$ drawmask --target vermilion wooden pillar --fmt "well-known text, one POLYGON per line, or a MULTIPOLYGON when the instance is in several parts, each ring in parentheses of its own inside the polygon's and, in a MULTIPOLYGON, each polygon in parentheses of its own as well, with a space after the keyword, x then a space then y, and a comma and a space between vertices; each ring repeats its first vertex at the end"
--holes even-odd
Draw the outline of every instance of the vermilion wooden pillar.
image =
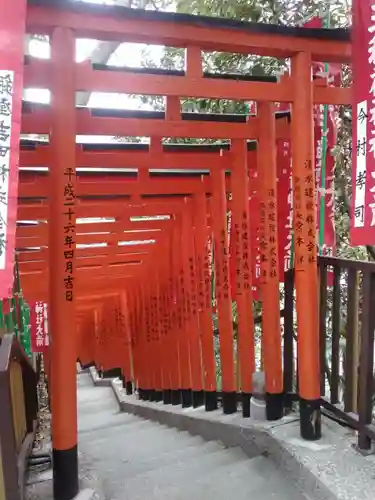
POLYGON ((138 325, 137 332, 139 340, 138 358, 139 362, 138 391, 141 398, 146 398, 150 387, 149 382, 149 375, 147 370, 148 360, 146 329, 148 322, 148 312, 145 301, 142 283, 140 283, 136 290, 137 302, 137 311, 138 325))
POLYGON ((102 369, 103 373, 102 374, 104 378, 109 368, 110 350, 110 319, 108 305, 108 300, 104 298, 103 303, 101 321, 101 328, 102 342, 103 342, 101 350, 102 369))
POLYGON ((209 267, 209 260, 208 245, 209 231, 207 225, 207 205, 205 193, 203 189, 195 198, 195 207, 194 212, 195 224, 195 250, 197 262, 198 286, 198 302, 200 335, 202 352, 203 372, 203 377, 205 397, 205 407, 206 411, 212 411, 217 409, 216 376, 213 329, 211 294, 211 279, 209 267))
POLYGON ((235 297, 237 304, 238 326, 238 356, 240 379, 240 386, 242 394, 243 417, 250 417, 250 398, 252 390, 252 376, 255 370, 254 326, 252 292, 252 267, 249 209, 249 184, 247 162, 247 141, 233 140, 231 144, 231 151, 233 155, 231 180, 232 192, 232 217, 234 244, 233 244, 236 267, 235 292, 235 297))
POLYGON ((177 302, 178 296, 178 281, 179 277, 178 272, 178 265, 176 253, 179 251, 176 245, 179 237, 178 234, 179 228, 176 222, 175 223, 172 230, 169 259, 170 263, 170 289, 169 293, 170 301, 170 322, 171 326, 169 334, 168 344, 169 362, 171 366, 170 372, 171 386, 171 403, 175 406, 180 404, 181 400, 180 388, 181 386, 181 367, 182 363, 180 351, 180 338, 181 318, 179 314, 179 306, 177 302))
MULTIPOLYGON (((142 328, 142 349, 140 354, 142 365, 142 383, 141 388, 142 394, 141 394, 144 399, 149 399, 151 392, 153 383, 154 367, 153 359, 150 355, 151 353, 150 347, 151 341, 151 321, 150 298, 145 282, 146 281, 142 281, 140 288, 140 317, 142 328)), ((144 275, 143 280, 145 280, 144 275)))
POLYGON ((134 349, 134 380, 135 386, 138 390, 142 388, 142 361, 141 357, 142 345, 142 325, 140 315, 140 310, 141 306, 140 301, 140 296, 138 283, 134 283, 132 289, 131 299, 133 314, 132 325, 132 334, 134 338, 134 343, 133 341, 134 349))
POLYGON ((192 213, 192 204, 187 202, 186 207, 188 207, 183 216, 182 237, 182 251, 183 265, 185 276, 185 295, 186 299, 185 303, 186 319, 186 332, 189 337, 189 355, 191 375, 192 401, 193 406, 197 407, 203 405, 203 381, 201 348, 199 336, 199 328, 197 306, 196 269, 194 250, 193 218, 192 213))
POLYGON ((137 356, 138 372, 136 382, 138 391, 142 397, 141 393, 147 385, 146 382, 145 371, 144 367, 147 360, 145 354, 145 332, 146 318, 142 295, 141 285, 139 283, 135 289, 136 311, 136 319, 137 349, 137 356))
POLYGON ((76 359, 77 353, 76 340, 75 299, 75 226, 76 222, 75 205, 75 176, 76 172, 75 143, 75 85, 74 78, 75 40, 73 32, 64 28, 55 28, 51 38, 51 51, 52 63, 51 88, 52 124, 50 137, 51 147, 51 161, 49 201, 50 206, 49 229, 49 260, 51 269, 50 278, 50 317, 52 338, 51 381, 52 426, 54 497, 58 500, 71 500, 78 492, 77 415, 76 375, 76 359))
POLYGON ((183 263, 182 250, 184 243, 182 236, 182 221, 180 218, 176 223, 176 230, 174 233, 174 246, 175 272, 177 277, 176 286, 177 315, 178 331, 178 345, 179 367, 181 403, 183 407, 191 406, 192 402, 191 393, 191 378, 190 355, 190 341, 188 333, 187 324, 186 297, 186 291, 185 284, 187 278, 183 263))
POLYGON ((110 367, 112 372, 112 376, 122 378, 122 365, 124 361, 124 350, 121 337, 122 333, 120 326, 120 298, 118 294, 108 299, 110 315, 111 343, 110 341, 111 357, 111 363, 110 367))
POLYGON ((101 364, 102 354, 102 332, 101 328, 102 324, 101 320, 102 316, 102 305, 99 304, 95 310, 94 320, 95 338, 95 365, 97 370, 100 376, 102 368, 101 364))
POLYGON ((276 151, 275 119, 273 103, 261 102, 258 106, 259 121, 258 164, 259 189, 261 213, 260 251, 261 256, 262 334, 262 350, 265 374, 267 402, 267 420, 275 420, 281 418, 283 414, 283 386, 280 313, 280 292, 278 246, 278 237, 277 184, 276 151))
POLYGON ((308 440, 315 440, 321 438, 320 389, 318 302, 317 253, 316 242, 316 201, 314 167, 313 124, 313 100, 311 70, 311 55, 307 53, 299 53, 292 58, 292 74, 294 89, 294 102, 292 108, 292 164, 294 207, 295 277, 298 338, 298 378, 299 384, 301 436, 308 440))
POLYGON ((126 292, 122 292, 120 298, 120 312, 121 344, 123 347, 122 372, 122 381, 127 394, 129 395, 133 393, 133 388, 132 383, 133 379, 133 355, 131 341, 130 321, 129 314, 128 296, 126 292))
POLYGON ((128 303, 129 309, 129 319, 130 339, 132 352, 132 356, 133 366, 132 364, 133 371, 132 373, 134 390, 136 390, 138 386, 138 381, 137 379, 139 371, 139 366, 137 354, 138 352, 139 338, 137 328, 137 310, 135 286, 134 282, 132 282, 132 287, 127 292, 128 303))
POLYGON ((161 250, 162 258, 158 267, 158 274, 159 288, 158 292, 159 314, 159 330, 160 352, 162 367, 162 399, 164 404, 171 404, 171 379, 168 343, 168 316, 167 312, 169 305, 167 301, 167 289, 169 282, 169 267, 170 237, 170 228, 165 233, 161 246, 161 250))
POLYGON ((225 176, 225 172, 218 169, 212 169, 213 197, 211 201, 211 217, 214 239, 215 289, 216 293, 219 334, 222 383, 223 410, 225 414, 230 414, 237 411, 237 399, 235 377, 234 350, 233 341, 233 324, 231 292, 230 288, 229 263, 229 251, 227 225, 227 210, 225 176))
POLYGON ((191 356, 191 338, 189 328, 190 306, 190 298, 188 295, 187 285, 188 277, 188 265, 184 258, 185 239, 184 236, 184 223, 181 219, 181 226, 179 232, 179 245, 178 249, 179 269, 179 287, 178 291, 179 295, 178 299, 180 306, 181 327, 179 345, 181 377, 181 401, 183 407, 188 407, 192 405, 192 378, 190 358, 191 356))
MULTIPOLYGON (((154 383, 153 387, 154 391, 154 401, 162 401, 163 377, 164 368, 163 364, 162 341, 160 306, 160 276, 158 270, 153 266, 149 273, 152 284, 152 294, 151 298, 152 302, 153 319, 152 332, 152 349, 154 354, 155 368, 154 383)), ((159 258, 155 257, 157 261, 162 261, 163 258, 162 253, 162 247, 156 248, 159 258)))

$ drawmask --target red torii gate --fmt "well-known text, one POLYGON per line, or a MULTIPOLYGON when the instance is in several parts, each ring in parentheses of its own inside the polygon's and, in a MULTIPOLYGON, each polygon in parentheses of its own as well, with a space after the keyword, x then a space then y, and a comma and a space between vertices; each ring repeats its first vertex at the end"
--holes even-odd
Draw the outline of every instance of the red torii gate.
MULTIPOLYGON (((297 295, 299 395, 302 437, 317 440, 320 436, 320 383, 318 340, 318 308, 313 130, 313 103, 350 104, 350 89, 332 88, 311 80, 311 64, 313 60, 344 63, 350 62, 350 44, 346 33, 341 31, 290 28, 131 10, 59 1, 30 0, 27 9, 24 1, 19 0, 10 6, 3 2, 4 26, 15 45, 0 49, 7 69, 14 71, 12 137, 17 151, 21 108, 22 75, 25 85, 51 89, 51 107, 26 111, 22 118, 22 133, 49 134, 49 176, 48 203, 20 204, 17 219, 48 220, 48 260, 53 269, 48 292, 52 338, 51 365, 55 496, 63 500, 73 498, 78 489, 76 398, 76 278, 76 217, 118 217, 118 203, 89 204, 77 201, 77 167, 87 154, 76 148, 75 134, 136 135, 158 137, 197 137, 231 139, 230 152, 209 164, 212 194, 208 208, 205 195, 191 201, 171 225, 171 231, 129 278, 132 284, 119 308, 127 313, 126 337, 114 336, 110 357, 94 359, 109 368, 116 360, 114 346, 132 346, 133 368, 141 396, 162 388, 180 394, 183 404, 189 404, 190 392, 201 393, 202 367, 198 361, 200 347, 204 353, 203 364, 212 373, 211 305, 205 302, 197 311, 197 292, 207 298, 209 279, 207 275, 207 212, 211 216, 215 256, 216 295, 220 337, 223 409, 227 413, 235 412, 237 390, 233 349, 232 303, 229 279, 229 252, 226 215, 227 205, 224 170, 231 166, 232 224, 242 229, 233 235, 239 272, 236 276, 235 297, 238 309, 239 357, 241 391, 246 398, 251 391, 251 378, 255 369, 252 308, 252 279, 249 270, 249 197, 247 139, 257 139, 260 183, 263 332, 263 353, 269 418, 281 417, 283 392, 279 306, 279 284, 277 230, 273 222, 277 216, 275 139, 289 137, 292 143, 295 246, 295 278, 297 295), (115 71, 74 63, 75 38, 79 37, 163 44, 186 48, 187 70, 182 74, 144 74, 129 70, 115 71), (275 82, 212 77, 203 74, 201 52, 207 50, 248 53, 292 59, 291 74, 275 82), (120 92, 167 96, 167 105, 163 120, 95 116, 93 112, 75 109, 75 93, 80 90, 120 92), (253 100, 259 103, 257 116, 248 118, 244 123, 215 123, 182 120, 180 109, 180 96, 253 100), (50 35, 52 61, 29 60, 22 67, 24 25, 26 20, 26 31, 50 35), (274 102, 292 103, 292 125, 274 119, 274 102), (152 348, 157 349, 160 358, 150 356, 152 348), (200 344, 199 328, 204 333, 200 344), (176 337, 169 335, 175 327, 176 337), (17 13, 17 22, 10 22, 17 13)), ((216 405, 212 380, 205 380, 205 392, 212 410, 216 405)), ((126 379, 134 375, 128 365, 123 367, 126 379)), ((98 165, 102 162, 101 153, 91 153, 98 165)), ((160 141, 153 148, 160 153, 160 141)), ((105 341, 98 335, 99 346, 105 341)))

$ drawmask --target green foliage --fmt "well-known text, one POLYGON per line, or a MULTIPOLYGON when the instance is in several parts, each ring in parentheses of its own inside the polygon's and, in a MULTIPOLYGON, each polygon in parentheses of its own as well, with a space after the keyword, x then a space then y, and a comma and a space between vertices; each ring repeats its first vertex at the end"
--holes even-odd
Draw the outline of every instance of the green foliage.
MULTIPOLYGON (((322 2, 314 0, 177 0, 176 12, 236 19, 241 21, 262 22, 283 25, 299 25, 314 16, 321 16, 328 20, 327 4, 322 10, 322 2)), ((335 213, 338 250, 338 255, 349 258, 366 259, 375 254, 375 249, 359 247, 354 248, 349 246, 349 215, 351 191, 351 159, 349 153, 351 138, 351 110, 342 107, 339 111, 338 141, 334 151, 335 159, 335 179, 336 183, 335 202, 335 213)), ((205 52, 203 56, 204 70, 214 73, 250 74, 259 76, 279 74, 287 70, 288 61, 251 55, 214 52, 205 52)), ((239 101, 199 99, 185 99, 182 110, 192 112, 246 113, 246 103, 239 101)), ((350 23, 351 0, 333 0, 329 5, 329 27, 347 27, 350 23)), ((167 48, 161 60, 162 67, 169 69, 183 69, 185 62, 183 49, 167 48)), ((343 71, 342 85, 346 86, 350 84, 351 78, 350 68, 344 66, 343 71)), ((159 101, 159 105, 163 108, 163 103, 159 101)))

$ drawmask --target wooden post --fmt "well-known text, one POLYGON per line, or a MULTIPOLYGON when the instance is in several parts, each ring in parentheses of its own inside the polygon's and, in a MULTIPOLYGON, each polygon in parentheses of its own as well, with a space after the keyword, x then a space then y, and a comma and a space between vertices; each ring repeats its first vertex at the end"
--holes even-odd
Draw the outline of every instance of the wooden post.
POLYGON ((165 353, 164 357, 166 365, 166 383, 163 392, 163 404, 171 404, 172 400, 172 368, 173 364, 171 360, 175 355, 171 349, 172 319, 172 280, 171 257, 170 259, 171 249, 171 232, 170 230, 166 250, 165 278, 163 294, 163 314, 165 329, 165 334, 163 346, 165 353))
MULTIPOLYGON (((161 329, 160 302, 160 285, 158 269, 155 269, 153 265, 153 269, 150 272, 150 276, 152 280, 152 298, 153 320, 153 341, 155 358, 155 369, 154 400, 158 401, 162 400, 163 378, 163 373, 164 369, 162 351, 162 333, 161 329)), ((161 261, 163 259, 162 248, 157 248, 158 254, 157 261, 161 261)))
POLYGON ((166 311, 167 305, 165 300, 166 298, 166 286, 168 282, 168 259, 169 241, 166 236, 161 245, 161 259, 157 270, 158 282, 158 292, 159 336, 161 362, 162 374, 162 391, 161 398, 164 404, 170 404, 170 366, 168 357, 167 340, 167 318, 166 311))
POLYGON ((316 203, 313 137, 313 108, 311 66, 311 57, 310 53, 300 52, 292 58, 292 77, 294 92, 294 101, 292 105, 292 168, 294 203, 295 280, 298 335, 298 368, 301 436, 307 440, 318 440, 321 436, 320 391, 319 347, 319 319, 317 259, 316 236, 316 203))
POLYGON ((140 397, 140 391, 142 388, 142 361, 141 357, 142 349, 142 325, 140 319, 140 305, 139 290, 138 283, 134 283, 132 291, 132 304, 133 314, 132 329, 132 333, 134 340, 134 383, 140 397))
POLYGON ((155 370, 155 361, 152 356, 151 345, 152 336, 151 332, 152 322, 152 314, 149 287, 144 275, 141 286, 143 313, 145 319, 144 323, 143 338, 144 346, 142 354, 143 362, 143 370, 145 378, 144 394, 146 400, 151 398, 154 380, 155 370))
POLYGON ((354 269, 348 269, 348 288, 347 311, 346 340, 344 366, 345 387, 344 396, 344 412, 357 412, 358 400, 358 377, 359 355, 359 303, 359 279, 358 272, 354 269))
POLYGON ((123 386, 126 390, 127 394, 132 394, 132 366, 133 362, 132 357, 132 353, 130 337, 129 320, 129 314, 127 296, 126 292, 124 290, 120 295, 118 309, 118 322, 119 326, 118 330, 119 340, 119 351, 121 354, 120 364, 122 372, 122 380, 123 386))
POLYGON ((101 303, 97 310, 97 314, 96 329, 98 342, 97 343, 97 366, 96 364, 100 376, 103 368, 103 361, 104 343, 103 320, 102 321, 103 313, 103 303, 101 303))
POLYGON ((274 104, 263 102, 258 105, 259 120, 258 165, 260 208, 260 227, 261 283, 262 315, 262 349, 266 384, 267 420, 273 420, 280 419, 283 415, 283 385, 281 339, 280 310, 280 294, 277 221, 277 182, 275 125, 274 104))
POLYGON ((237 396, 236 391, 234 358, 233 337, 232 303, 229 278, 229 251, 227 225, 227 210, 225 176, 225 172, 214 168, 211 172, 212 177, 213 193, 211 217, 214 237, 215 286, 216 292, 219 333, 223 404, 223 410, 225 414, 230 414, 236 412, 237 408, 237 396))
POLYGON ((142 299, 142 295, 140 287, 140 284, 136 283, 134 289, 134 296, 135 318, 136 351, 136 361, 137 373, 135 379, 136 386, 138 390, 139 396, 142 397, 142 392, 146 386, 145 379, 144 369, 145 357, 144 347, 145 343, 144 335, 145 321, 145 312, 143 306, 142 299))
POLYGON ((250 398, 252 390, 252 376, 255 370, 254 333, 252 290, 252 273, 251 246, 249 212, 249 184, 247 164, 247 141, 233 140, 231 144, 231 151, 233 155, 231 180, 232 192, 232 203, 233 245, 236 268, 235 289, 235 296, 237 304, 238 330, 238 356, 240 376, 240 386, 242 394, 243 417, 250 417, 250 398))
MULTIPOLYGON (((125 339, 126 351, 124 363, 125 363, 124 373, 122 382, 128 396, 129 395, 133 394, 134 372, 135 358, 134 360, 133 338, 130 303, 132 294, 131 291, 121 293, 121 313, 123 333, 125 339)), ((129 285, 133 286, 132 280, 129 285)))
POLYGON ((190 311, 190 299, 187 294, 188 272, 188 265, 184 258, 184 250, 186 243, 184 237, 185 222, 187 215, 187 207, 182 214, 178 230, 178 240, 175 249, 179 272, 179 276, 178 281, 179 283, 177 299, 179 304, 180 315, 179 348, 181 376, 181 399, 183 408, 192 406, 192 392, 191 375, 190 352, 191 345, 190 340, 189 324, 188 320, 190 311))
POLYGON ((106 308, 107 306, 106 319, 107 345, 106 352, 107 356, 106 377, 121 377, 120 356, 119 343, 117 315, 117 296, 106 297, 106 308))
POLYGON ((207 225, 207 210, 206 193, 203 191, 196 195, 195 200, 194 219, 195 232, 194 234, 197 263, 198 281, 198 298, 199 324, 202 353, 204 390, 205 396, 205 407, 206 411, 212 411, 217 409, 216 378, 212 313, 211 294, 211 279, 209 267, 209 262, 208 243, 209 233, 207 225))
POLYGON ((132 282, 132 288, 128 292, 129 316, 129 320, 130 338, 132 353, 132 379, 135 390, 139 387, 138 381, 139 367, 139 358, 138 354, 139 350, 139 330, 137 320, 137 311, 136 290, 136 286, 134 282, 132 282))
POLYGON ((55 500, 71 500, 78 492, 77 418, 76 363, 77 350, 76 341, 75 298, 75 226, 76 222, 75 203, 75 183, 76 177, 75 138, 76 134, 75 121, 75 83, 74 79, 75 39, 72 31, 64 28, 55 28, 51 38, 52 74, 51 78, 52 84, 51 101, 52 107, 51 148, 50 185, 49 200, 50 206, 49 229, 50 295, 50 316, 52 344, 51 377, 52 428, 54 495, 55 500))
POLYGON ((196 273, 196 266, 194 250, 193 218, 192 213, 192 205, 187 203, 185 212, 184 210, 182 225, 182 254, 185 277, 185 302, 187 318, 186 329, 186 333, 189 338, 189 354, 191 374, 192 403, 194 407, 202 406, 204 402, 203 397, 203 381, 201 348, 200 344, 197 302, 196 273))
POLYGON ((144 331, 145 319, 143 306, 142 301, 142 297, 139 283, 137 283, 134 291, 135 315, 135 333, 137 338, 136 343, 137 346, 136 351, 136 363, 137 369, 136 382, 136 386, 138 390, 139 395, 141 398, 141 392, 145 386, 144 367, 144 331))
POLYGON ((181 358, 180 339, 181 317, 179 312, 178 297, 178 281, 179 277, 178 272, 178 263, 176 254, 179 250, 178 241, 178 234, 179 228, 175 222, 172 232, 171 238, 170 253, 169 257, 170 261, 170 295, 171 307, 170 318, 171 326, 168 344, 168 350, 170 358, 171 368, 170 374, 171 378, 171 401, 172 405, 179 405, 181 401, 181 396, 180 392, 181 384, 181 367, 183 362, 181 358))

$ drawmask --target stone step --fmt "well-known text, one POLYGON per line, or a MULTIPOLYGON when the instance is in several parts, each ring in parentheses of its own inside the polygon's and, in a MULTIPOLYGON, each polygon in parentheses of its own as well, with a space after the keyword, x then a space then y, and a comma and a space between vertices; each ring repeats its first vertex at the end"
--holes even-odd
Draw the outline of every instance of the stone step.
POLYGON ((124 500, 139 500, 147 498, 147 500, 163 500, 163 490, 171 488, 184 490, 200 478, 205 476, 219 467, 230 464, 232 467, 236 462, 248 459, 241 450, 233 448, 228 449, 224 449, 206 454, 202 453, 199 457, 194 457, 187 459, 182 458, 180 460, 144 474, 139 474, 135 478, 122 482, 122 488, 124 492, 124 500))
POLYGON ((262 455, 249 459, 239 447, 228 448, 218 442, 204 440, 199 436, 192 436, 188 432, 175 429, 132 415, 120 412, 111 388, 105 387, 94 387, 88 374, 79 374, 78 379, 79 413, 79 444, 81 471, 85 476, 97 478, 95 487, 100 488, 100 496, 113 500, 229 500, 233 497, 238 500, 307 500, 277 468, 272 461, 262 455))
POLYGON ((86 419, 85 423, 79 425, 79 431, 82 437, 87 433, 91 433, 99 439, 103 433, 112 432, 116 433, 120 431, 120 427, 123 433, 131 433, 154 428, 159 424, 154 424, 149 421, 142 419, 138 419, 134 417, 128 419, 124 419, 121 414, 99 413, 91 415, 86 419))
POLYGON ((124 471, 124 477, 132 478, 136 475, 143 474, 147 472, 156 471, 167 466, 173 466, 173 464, 184 462, 189 462, 192 460, 199 460, 201 456, 220 451, 221 447, 215 442, 202 442, 194 439, 189 444, 162 454, 156 450, 150 450, 147 456, 142 453, 133 455, 129 460, 128 465, 124 471))
POLYGON ((263 456, 254 457, 254 458, 222 466, 218 468, 204 477, 198 479, 186 489, 181 489, 177 486, 169 486, 161 492, 160 497, 164 500, 189 500, 193 498, 197 500, 215 499, 216 500, 227 500, 234 495, 237 500, 266 500, 274 498, 276 500, 306 500, 305 497, 284 478, 271 461, 263 456))

